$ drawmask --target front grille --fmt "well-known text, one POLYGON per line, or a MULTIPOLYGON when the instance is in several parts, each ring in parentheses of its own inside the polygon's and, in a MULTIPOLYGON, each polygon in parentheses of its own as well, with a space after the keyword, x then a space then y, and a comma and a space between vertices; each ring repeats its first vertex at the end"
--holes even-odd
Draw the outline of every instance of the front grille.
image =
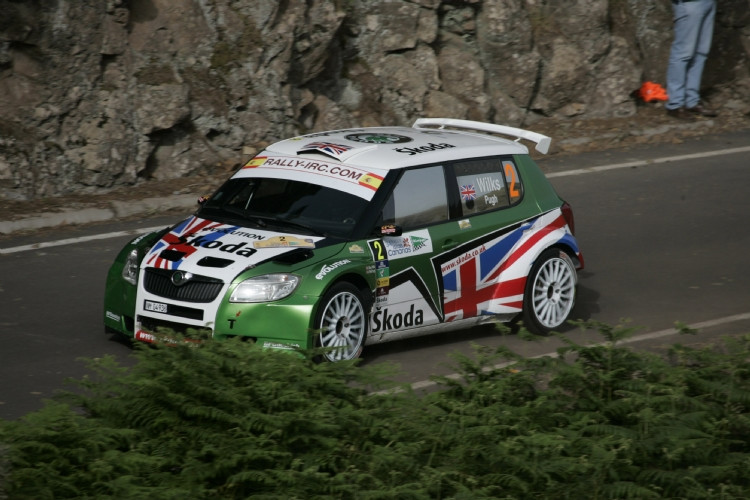
POLYGON ((169 299, 188 302, 205 303, 213 301, 220 292, 223 286, 223 282, 219 279, 197 275, 193 275, 189 281, 181 286, 177 286, 173 284, 171 278, 175 271, 171 270, 152 268, 147 268, 145 272, 144 286, 146 291, 155 295, 169 299))

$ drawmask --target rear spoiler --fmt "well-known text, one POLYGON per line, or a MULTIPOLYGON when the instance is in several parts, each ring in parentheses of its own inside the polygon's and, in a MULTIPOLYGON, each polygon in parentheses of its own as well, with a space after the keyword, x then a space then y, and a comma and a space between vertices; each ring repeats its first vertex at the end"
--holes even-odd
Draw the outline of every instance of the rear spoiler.
POLYGON ((516 142, 521 139, 525 139, 535 143, 535 149, 542 154, 547 154, 551 143, 551 138, 541 134, 526 130, 508 126, 467 120, 443 118, 421 118, 416 120, 412 127, 415 128, 438 128, 442 129, 448 127, 453 129, 489 132, 506 136, 514 137, 516 142))

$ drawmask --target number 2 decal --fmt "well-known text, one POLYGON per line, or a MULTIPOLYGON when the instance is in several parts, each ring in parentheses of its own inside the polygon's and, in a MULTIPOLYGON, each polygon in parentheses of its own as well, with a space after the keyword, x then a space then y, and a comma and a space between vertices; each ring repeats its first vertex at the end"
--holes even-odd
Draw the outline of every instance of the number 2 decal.
POLYGON ((369 242, 373 255, 373 260, 377 261, 387 260, 387 255, 385 251, 384 245, 382 240, 374 240, 369 242))
POLYGON ((509 183, 509 191, 511 202, 516 199, 520 197, 520 192, 517 188, 517 182, 516 171, 514 167, 511 163, 504 163, 504 170, 506 177, 506 179, 509 183))

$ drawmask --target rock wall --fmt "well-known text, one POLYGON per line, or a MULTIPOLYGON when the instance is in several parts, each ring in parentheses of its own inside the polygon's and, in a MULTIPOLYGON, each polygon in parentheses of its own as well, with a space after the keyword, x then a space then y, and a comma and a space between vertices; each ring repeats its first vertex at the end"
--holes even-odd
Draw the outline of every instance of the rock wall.
MULTIPOLYGON (((0 0, 0 199, 20 199, 93 192, 135 183, 142 178, 170 179, 198 173, 219 164, 236 162, 268 141, 323 129, 392 124, 409 125, 420 116, 448 116, 530 127, 543 117, 579 119, 629 116, 636 112, 632 93, 645 80, 663 82, 671 37, 671 4, 663 0, 0 0)), ((750 0, 720 0, 714 45, 703 80, 708 91, 725 100, 750 100, 750 0)))

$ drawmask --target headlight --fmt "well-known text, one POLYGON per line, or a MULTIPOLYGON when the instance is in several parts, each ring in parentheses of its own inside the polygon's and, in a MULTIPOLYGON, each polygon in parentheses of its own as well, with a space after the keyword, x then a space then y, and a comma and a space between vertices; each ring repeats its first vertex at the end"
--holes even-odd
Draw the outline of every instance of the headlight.
POLYGON ((294 291, 299 283, 299 277, 291 274, 269 274, 251 278, 245 280, 238 285, 230 296, 230 302, 239 302, 243 303, 254 302, 265 302, 277 300, 287 297, 294 291))
POLYGON ((128 282, 134 285, 138 284, 137 283, 138 274, 139 268, 139 263, 138 250, 134 248, 128 255, 123 268, 122 273, 122 277, 128 282))

